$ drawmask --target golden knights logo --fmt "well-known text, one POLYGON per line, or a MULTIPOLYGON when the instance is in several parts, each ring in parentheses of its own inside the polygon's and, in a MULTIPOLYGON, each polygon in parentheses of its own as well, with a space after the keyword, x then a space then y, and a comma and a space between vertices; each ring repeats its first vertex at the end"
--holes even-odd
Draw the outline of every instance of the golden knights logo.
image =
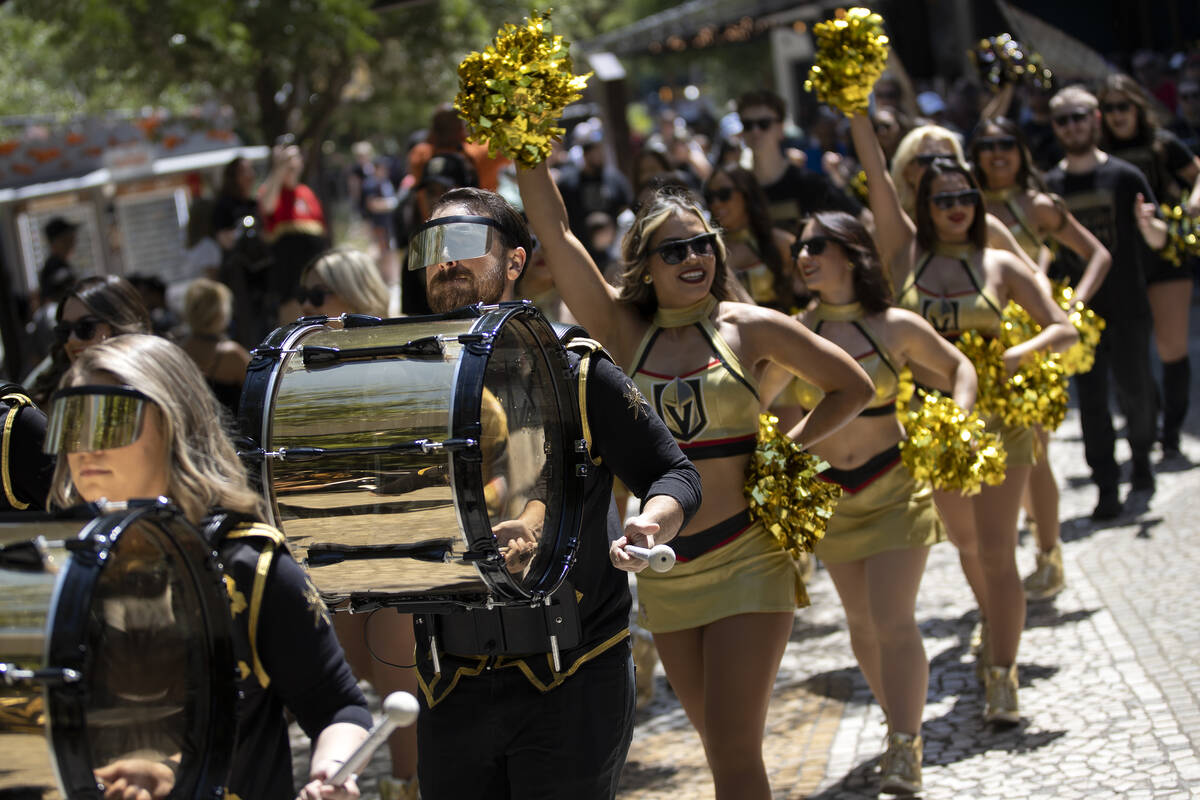
POLYGON ((938 300, 927 299, 922 302, 921 315, 941 334, 956 333, 960 330, 958 322, 958 303, 944 299, 938 300))
POLYGON ((705 429, 708 422, 702 392, 702 379, 698 377, 683 379, 678 377, 669 382, 657 384, 653 387, 654 405, 658 413, 676 439, 682 441, 689 441, 705 429))

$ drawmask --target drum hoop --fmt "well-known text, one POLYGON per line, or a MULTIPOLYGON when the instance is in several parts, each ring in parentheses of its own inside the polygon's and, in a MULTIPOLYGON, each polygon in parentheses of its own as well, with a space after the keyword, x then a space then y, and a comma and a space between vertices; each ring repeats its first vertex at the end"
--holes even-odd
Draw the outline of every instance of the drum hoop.
POLYGON ((211 686, 207 708, 195 708, 195 715, 208 723, 205 739, 197 742, 192 771, 180 775, 171 797, 209 798, 221 796, 232 758, 235 730, 227 722, 236 718, 235 658, 232 637, 232 620, 221 573, 206 542, 197 530, 194 542, 178 541, 168 523, 182 522, 195 532, 177 507, 158 501, 132 501, 127 510, 98 515, 81 529, 78 542, 55 584, 47 617, 49 624, 44 663, 49 667, 74 669, 86 677, 81 684, 48 685, 45 690, 45 716, 47 735, 51 745, 51 761, 59 785, 67 797, 92 796, 97 792, 86 722, 87 668, 94 655, 81 645, 89 623, 83 610, 89 609, 101 574, 123 531, 138 520, 153 519, 166 539, 175 546, 177 555, 190 556, 179 559, 186 567, 186 575, 199 591, 199 610, 206 630, 211 634, 206 642, 211 686), (211 584, 212 592, 201 591, 204 582, 211 584))
MULTIPOLYGON (((583 436, 577 406, 565 376, 565 354, 549 323, 537 308, 525 300, 481 309, 482 314, 472 333, 497 332, 514 320, 525 325, 539 345, 552 344, 551 348, 541 346, 538 356, 550 362, 551 385, 558 401, 563 429, 561 435, 566 447, 559 448, 561 473, 564 477, 559 519, 555 530, 542 529, 542 542, 552 541, 555 549, 548 562, 549 566, 534 587, 525 587, 506 570, 488 521, 480 472, 468 468, 465 455, 450 453, 453 493, 461 531, 469 549, 489 557, 473 562, 486 586, 500 594, 492 602, 501 605, 542 602, 561 582, 573 561, 580 531, 583 482, 571 459, 578 457, 569 445, 583 436), (560 366, 551 362, 556 352, 564 359, 560 366), (468 519, 475 520, 477 524, 466 525, 468 519)), ((455 396, 452 404, 451 431, 453 437, 479 437, 480 411, 485 370, 494 350, 466 346, 455 379, 455 396), (470 391, 465 391, 464 381, 470 381, 470 391)))

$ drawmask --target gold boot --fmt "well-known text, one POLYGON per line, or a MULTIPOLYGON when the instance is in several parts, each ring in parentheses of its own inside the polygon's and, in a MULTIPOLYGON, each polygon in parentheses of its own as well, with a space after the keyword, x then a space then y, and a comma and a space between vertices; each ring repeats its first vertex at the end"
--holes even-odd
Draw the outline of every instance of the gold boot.
POLYGON ((1024 587, 1027 598, 1031 600, 1042 600, 1052 598, 1061 591, 1065 585, 1061 543, 1056 543, 1051 551, 1044 553, 1039 550, 1036 556, 1036 569, 1023 582, 1024 587))
POLYGON ((921 736, 902 733, 891 733, 888 737, 888 747, 884 756, 880 792, 894 795, 903 794, 913 794, 921 791, 922 785, 921 771, 923 752, 923 741, 921 736))
POLYGON ((983 717, 987 723, 1016 725, 1020 720, 1018 700, 1018 688, 1017 669, 1015 664, 1010 666, 989 666, 986 671, 985 684, 986 703, 983 717))

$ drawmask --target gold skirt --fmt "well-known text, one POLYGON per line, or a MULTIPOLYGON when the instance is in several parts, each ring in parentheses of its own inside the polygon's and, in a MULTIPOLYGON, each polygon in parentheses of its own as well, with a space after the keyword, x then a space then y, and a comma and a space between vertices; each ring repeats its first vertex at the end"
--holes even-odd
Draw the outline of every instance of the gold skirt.
POLYGON ((827 563, 842 563, 856 561, 885 551, 930 546, 946 539, 944 527, 932 501, 932 491, 928 484, 918 484, 903 463, 898 463, 856 493, 845 492, 836 505, 824 537, 816 543, 815 555, 827 563))
POLYGON ((998 434, 1004 446, 1007 456, 1006 463, 1010 466, 1032 466, 1037 462, 1036 449, 1036 440, 1032 428, 1015 425, 1007 425, 991 417, 987 417, 987 431, 998 434))
POLYGON ((791 611, 810 604, 796 564, 759 523, 755 523, 733 541, 686 562, 677 562, 670 571, 661 574, 646 569, 637 574, 639 606, 638 624, 652 633, 664 633, 699 627, 724 618, 746 613, 791 611))

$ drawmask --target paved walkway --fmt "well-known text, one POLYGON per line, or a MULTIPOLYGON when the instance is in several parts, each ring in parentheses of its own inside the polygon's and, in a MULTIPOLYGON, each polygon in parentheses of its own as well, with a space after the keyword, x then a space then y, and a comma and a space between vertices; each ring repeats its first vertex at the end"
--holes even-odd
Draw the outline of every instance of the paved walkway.
MULTIPOLYGON (((1192 520, 1200 508, 1200 450, 1200 383, 1197 379, 1184 450, 1190 461, 1157 464, 1157 494, 1133 496, 1122 519, 1096 526, 1088 517, 1096 498, 1084 463, 1077 416, 1074 408, 1052 442, 1051 455, 1063 491, 1061 505, 1067 587, 1053 602, 1031 603, 1019 658, 1023 724, 996 734, 981 723, 982 695, 966 644, 975 619, 974 606, 951 544, 933 548, 916 610, 931 663, 931 681, 925 718, 925 798, 1097 798, 1200 798, 1200 525, 1192 520)), ((874 769, 884 735, 883 718, 855 665, 840 605, 826 571, 819 570, 809 588, 813 607, 797 612, 794 631, 779 673, 767 722, 765 756, 776 798, 874 798, 879 783, 874 769)), ((659 667, 656 699, 639 717, 619 796, 623 800, 713 797, 713 788, 699 743, 659 667)), ((362 781, 368 798, 387 757, 379 753, 362 781)), ((1022 575, 1032 570, 1034 542, 1025 536, 1018 556, 1022 575)), ((1200 339, 1200 321, 1193 314, 1193 343, 1200 339)), ((1128 458, 1121 441, 1117 457, 1128 458)))

